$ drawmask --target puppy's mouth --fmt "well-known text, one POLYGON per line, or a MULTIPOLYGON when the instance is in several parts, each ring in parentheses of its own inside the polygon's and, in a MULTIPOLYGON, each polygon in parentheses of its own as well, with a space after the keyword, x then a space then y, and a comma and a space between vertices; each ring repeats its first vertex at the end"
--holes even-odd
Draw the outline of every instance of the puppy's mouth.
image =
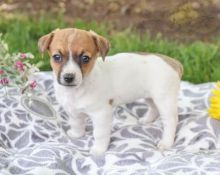
POLYGON ((72 87, 77 87, 79 85, 74 83, 69 83, 63 82, 58 78, 57 80, 58 84, 59 84, 63 86, 72 87))
POLYGON ((58 80, 58 83, 63 86, 72 87, 77 87, 79 85, 75 84, 67 83, 63 83, 58 80))
POLYGON ((60 85, 70 87, 77 87, 77 85, 75 84, 67 84, 59 83, 60 85))

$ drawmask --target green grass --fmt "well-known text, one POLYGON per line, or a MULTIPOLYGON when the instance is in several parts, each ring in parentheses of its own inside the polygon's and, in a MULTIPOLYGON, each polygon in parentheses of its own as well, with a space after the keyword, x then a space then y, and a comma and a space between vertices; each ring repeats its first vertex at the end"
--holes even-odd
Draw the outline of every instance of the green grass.
POLYGON ((95 22, 84 22, 79 20, 74 22, 73 24, 68 24, 64 22, 61 14, 60 16, 52 17, 47 17, 43 16, 38 19, 28 18, 20 18, 18 17, 10 19, 6 19, 0 16, 0 33, 4 33, 4 39, 8 44, 11 52, 32 52, 35 56, 34 63, 38 64, 41 70, 50 70, 49 59, 46 53, 44 57, 38 52, 37 43, 39 37, 50 32, 52 30, 56 28, 75 27, 89 30, 89 29, 93 30, 109 39, 111 43, 110 55, 115 53, 128 51, 129 52, 135 51, 148 52, 154 52, 167 55, 177 59, 184 65, 184 75, 183 79, 195 83, 214 81, 220 80, 220 48, 219 46, 220 40, 213 41, 213 43, 196 42, 180 44, 163 39, 159 36, 151 39, 147 33, 141 36, 138 32, 130 29, 120 32, 114 31, 110 25, 98 24, 95 22))

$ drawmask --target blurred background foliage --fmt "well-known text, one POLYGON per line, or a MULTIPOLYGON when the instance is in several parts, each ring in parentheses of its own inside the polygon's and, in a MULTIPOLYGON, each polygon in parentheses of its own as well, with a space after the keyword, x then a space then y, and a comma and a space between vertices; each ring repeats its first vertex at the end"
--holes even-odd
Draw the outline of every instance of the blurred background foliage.
POLYGON ((184 66, 185 71, 183 79, 192 82, 197 83, 220 80, 220 29, 220 0, 168 0, 164 1, 158 0, 52 0, 48 1, 42 0, 5 0, 0 2, 0 33, 3 33, 4 39, 9 45, 10 52, 32 52, 35 56, 34 62, 39 66, 41 70, 50 70, 49 59, 46 53, 43 57, 38 51, 37 42, 40 36, 48 33, 55 28, 74 27, 89 30, 93 30, 109 39, 111 43, 111 49, 109 54, 128 51, 154 52, 164 54, 175 58, 181 61, 184 66))

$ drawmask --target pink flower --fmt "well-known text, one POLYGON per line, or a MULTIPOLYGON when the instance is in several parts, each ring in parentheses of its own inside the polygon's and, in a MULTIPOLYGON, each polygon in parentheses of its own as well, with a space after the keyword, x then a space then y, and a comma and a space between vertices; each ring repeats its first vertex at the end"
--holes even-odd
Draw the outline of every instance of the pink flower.
POLYGON ((35 80, 30 83, 30 87, 33 89, 37 86, 37 82, 35 80))
POLYGON ((4 74, 4 71, 0 69, 0 75, 4 74))
POLYGON ((16 61, 15 66, 16 69, 20 71, 24 71, 24 64, 20 61, 16 61))
POLYGON ((26 59, 27 57, 28 56, 24 53, 20 53, 20 58, 22 59, 26 59))
POLYGON ((0 84, 4 85, 8 85, 9 83, 9 79, 8 78, 4 78, 0 80, 0 84))

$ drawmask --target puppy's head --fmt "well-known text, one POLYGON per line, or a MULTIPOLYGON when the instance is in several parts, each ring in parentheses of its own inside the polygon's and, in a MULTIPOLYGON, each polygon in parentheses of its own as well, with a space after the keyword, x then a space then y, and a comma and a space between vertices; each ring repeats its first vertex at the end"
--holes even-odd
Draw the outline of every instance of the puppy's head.
POLYGON ((43 54, 47 50, 49 51, 50 59, 51 66, 57 78, 58 83, 65 86, 74 86, 79 87, 85 77, 90 73, 94 66, 97 57, 100 56, 104 59, 108 52, 109 48, 109 44, 108 40, 92 31, 86 31, 78 29, 72 28, 66 29, 58 29, 48 34, 43 36, 39 39, 38 44, 39 49, 43 54))

